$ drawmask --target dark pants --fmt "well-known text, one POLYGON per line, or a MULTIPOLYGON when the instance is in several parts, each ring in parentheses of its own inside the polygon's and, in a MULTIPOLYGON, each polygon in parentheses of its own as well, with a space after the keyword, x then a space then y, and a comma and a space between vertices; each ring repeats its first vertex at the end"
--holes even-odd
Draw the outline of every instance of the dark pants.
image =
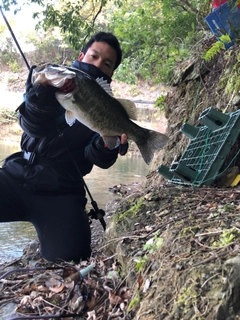
POLYGON ((78 262, 82 259, 84 260, 90 257, 91 251, 90 245, 91 243, 91 233, 87 215, 84 209, 86 199, 76 194, 62 194, 54 195, 36 194, 29 190, 21 186, 19 182, 10 176, 4 169, 0 169, 0 222, 27 221, 33 224, 37 232, 41 247, 41 256, 47 260, 55 262, 61 260, 78 262))

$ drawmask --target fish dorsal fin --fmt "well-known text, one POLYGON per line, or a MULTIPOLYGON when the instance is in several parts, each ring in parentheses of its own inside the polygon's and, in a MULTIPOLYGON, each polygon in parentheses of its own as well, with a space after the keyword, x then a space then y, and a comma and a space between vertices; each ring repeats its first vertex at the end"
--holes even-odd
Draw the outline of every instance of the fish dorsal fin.
POLYGON ((113 97, 112 89, 111 89, 110 85, 107 81, 106 79, 105 81, 103 77, 99 78, 96 79, 97 82, 105 91, 106 92, 111 96, 113 97))
POLYGON ((127 99, 123 99, 119 98, 117 100, 119 101, 124 108, 127 113, 129 118, 133 120, 137 120, 137 109, 135 103, 127 99))
MULTIPOLYGON (((137 109, 135 103, 129 100, 125 99, 117 99, 121 104, 124 108, 127 113, 129 118, 133 120, 137 120, 137 109)), ((97 82, 105 91, 107 93, 112 97, 114 97, 112 90, 109 83, 103 77, 95 79, 97 82)))

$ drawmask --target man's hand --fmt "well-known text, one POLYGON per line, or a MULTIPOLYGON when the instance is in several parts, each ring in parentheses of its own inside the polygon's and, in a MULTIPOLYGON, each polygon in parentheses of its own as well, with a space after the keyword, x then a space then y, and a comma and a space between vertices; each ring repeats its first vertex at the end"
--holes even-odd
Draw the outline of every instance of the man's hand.
POLYGON ((128 149, 128 138, 126 134, 122 134, 121 137, 121 142, 119 146, 119 154, 121 155, 125 155, 127 153, 128 149))
POLYGON ((56 110, 59 106, 59 104, 57 100, 56 101, 55 93, 58 89, 52 86, 45 85, 39 84, 33 86, 32 81, 32 75, 34 70, 36 66, 32 66, 29 72, 29 74, 26 83, 26 89, 25 98, 28 104, 32 106, 37 109, 42 109, 44 108, 50 110, 56 110))

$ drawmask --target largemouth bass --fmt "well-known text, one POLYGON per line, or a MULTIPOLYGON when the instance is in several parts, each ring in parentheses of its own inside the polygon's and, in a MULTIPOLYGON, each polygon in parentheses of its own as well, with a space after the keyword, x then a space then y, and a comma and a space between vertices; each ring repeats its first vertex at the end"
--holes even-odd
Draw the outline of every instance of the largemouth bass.
POLYGON ((128 138, 136 143, 145 162, 149 164, 153 158, 155 150, 162 148, 168 140, 167 136, 159 132, 143 128, 131 120, 137 120, 137 110, 135 104, 129 100, 114 98, 109 84, 102 78, 96 80, 86 73, 78 69, 52 64, 44 64, 35 68, 32 75, 32 84, 36 86, 39 82, 44 85, 51 85, 58 88, 62 87, 67 79, 72 79, 75 83, 75 89, 71 92, 66 94, 59 90, 55 94, 58 101, 66 111, 65 116, 68 124, 73 125, 76 119, 94 131, 99 133, 102 137, 106 145, 110 150, 115 148, 121 143, 119 138, 124 132, 128 138))

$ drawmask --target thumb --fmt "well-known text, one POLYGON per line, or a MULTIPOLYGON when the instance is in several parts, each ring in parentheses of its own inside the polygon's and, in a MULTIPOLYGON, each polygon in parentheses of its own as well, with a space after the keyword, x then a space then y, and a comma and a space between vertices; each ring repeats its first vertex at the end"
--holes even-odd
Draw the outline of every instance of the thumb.
POLYGON ((128 142, 128 138, 126 134, 122 134, 121 137, 121 144, 126 144, 128 142))

